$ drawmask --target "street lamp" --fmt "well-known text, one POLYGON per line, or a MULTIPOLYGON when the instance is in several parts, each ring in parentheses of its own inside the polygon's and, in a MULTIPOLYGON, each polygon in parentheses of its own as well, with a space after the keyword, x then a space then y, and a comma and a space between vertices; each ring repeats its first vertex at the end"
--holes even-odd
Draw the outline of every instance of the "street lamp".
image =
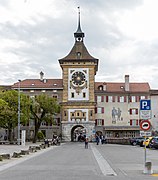
POLYGON ((21 80, 17 80, 19 81, 18 84, 18 145, 20 145, 20 84, 21 80))

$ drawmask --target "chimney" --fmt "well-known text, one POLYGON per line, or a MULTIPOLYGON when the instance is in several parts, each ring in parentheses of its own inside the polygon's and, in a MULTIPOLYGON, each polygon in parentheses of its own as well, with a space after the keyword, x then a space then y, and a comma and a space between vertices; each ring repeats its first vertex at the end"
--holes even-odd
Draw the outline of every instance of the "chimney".
POLYGON ((44 74, 41 70, 40 75, 40 80, 43 81, 44 74))
POLYGON ((103 90, 106 91, 107 89, 107 83, 104 82, 103 85, 103 90))
POLYGON ((125 75, 125 91, 129 91, 129 75, 125 75))

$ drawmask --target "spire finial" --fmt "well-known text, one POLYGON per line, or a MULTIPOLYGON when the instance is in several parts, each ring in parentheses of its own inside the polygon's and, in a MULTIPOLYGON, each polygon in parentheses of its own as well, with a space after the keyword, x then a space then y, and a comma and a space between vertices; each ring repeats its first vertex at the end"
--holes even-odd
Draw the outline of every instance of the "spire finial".
POLYGON ((78 28, 76 32, 75 31, 74 35, 76 39, 76 41, 83 41, 84 34, 81 29, 80 20, 80 8, 78 5, 78 28))

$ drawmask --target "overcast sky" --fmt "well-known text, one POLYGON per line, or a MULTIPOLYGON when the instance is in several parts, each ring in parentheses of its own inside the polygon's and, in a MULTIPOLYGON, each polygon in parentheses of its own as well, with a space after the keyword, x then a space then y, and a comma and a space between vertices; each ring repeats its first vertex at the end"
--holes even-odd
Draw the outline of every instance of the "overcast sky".
POLYGON ((78 6, 80 6, 81 14, 81 26, 82 30, 85 34, 84 42, 90 54, 94 57, 99 59, 99 68, 96 77, 96 81, 111 82, 124 82, 124 77, 127 73, 130 77, 130 82, 149 82, 151 89, 158 89, 158 9, 158 0, 0 0, 0 65, 1 69, 0 74, 0 85, 10 85, 20 80, 28 79, 39 78, 39 72, 43 70, 45 78, 62 78, 62 72, 58 60, 66 56, 70 51, 74 44, 74 33, 77 29, 78 11, 78 6))

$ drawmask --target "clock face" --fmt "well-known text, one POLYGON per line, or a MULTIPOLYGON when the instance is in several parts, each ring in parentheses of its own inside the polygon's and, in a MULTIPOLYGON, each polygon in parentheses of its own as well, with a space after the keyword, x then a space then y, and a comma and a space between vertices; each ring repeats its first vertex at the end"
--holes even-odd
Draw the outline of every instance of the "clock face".
POLYGON ((82 86, 85 82, 86 78, 84 73, 79 71, 78 71, 72 74, 72 83, 77 86, 82 86))

